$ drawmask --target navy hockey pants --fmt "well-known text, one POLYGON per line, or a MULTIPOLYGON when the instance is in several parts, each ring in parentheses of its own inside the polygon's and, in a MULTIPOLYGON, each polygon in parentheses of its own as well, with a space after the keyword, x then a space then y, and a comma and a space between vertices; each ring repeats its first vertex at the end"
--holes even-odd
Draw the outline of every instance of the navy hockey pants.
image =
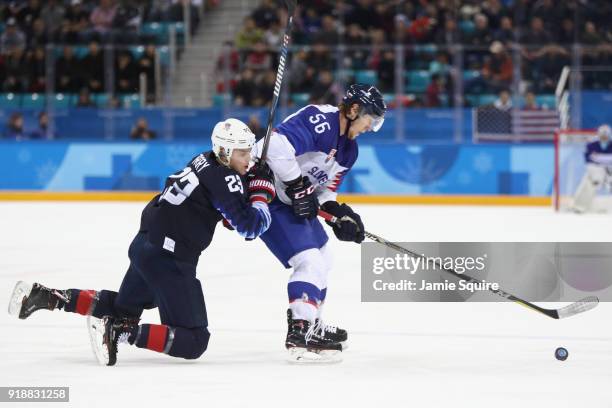
POLYGON ((130 265, 118 292, 103 290, 99 292, 71 289, 71 301, 66 306, 64 310, 84 314, 90 314, 100 318, 107 315, 118 317, 140 317, 144 309, 158 308, 162 325, 144 324, 140 325, 135 341, 136 346, 150 349, 178 357, 193 359, 200 357, 207 348, 210 335, 207 328, 208 324, 204 298, 200 282, 196 277, 196 264, 178 260, 170 253, 148 242, 146 233, 139 232, 130 245, 129 252, 130 265))

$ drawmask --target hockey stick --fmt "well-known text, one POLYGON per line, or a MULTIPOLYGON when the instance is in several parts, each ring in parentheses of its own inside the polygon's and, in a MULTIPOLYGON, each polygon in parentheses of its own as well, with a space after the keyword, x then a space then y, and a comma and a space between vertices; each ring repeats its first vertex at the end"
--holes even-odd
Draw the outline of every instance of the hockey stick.
MULTIPOLYGON (((564 307, 556 309, 549 309, 543 308, 513 295, 500 289, 495 289, 487 288, 490 292, 552 318, 557 319, 567 318, 594 308, 598 305, 599 299, 595 296, 586 297, 578 301, 564 307)), ((365 236, 371 240, 381 244, 398 252, 406 254, 414 258, 419 258, 427 260, 428 258, 380 237, 367 231, 364 231, 365 236)), ((438 261, 435 261, 436 266, 448 273, 464 281, 475 283, 483 283, 481 280, 459 273, 452 269, 443 267, 438 261)), ((322 210, 317 213, 325 220, 338 225, 342 220, 322 210)))
POLYGON ((286 4, 288 11, 288 20, 283 39, 277 71, 272 103, 270 108, 265 136, 262 151, 260 158, 260 162, 265 162, 275 113, 278 103, 284 75, 285 67, 287 60, 288 48, 293 22, 293 17, 295 9, 297 5, 297 0, 286 0, 286 4))

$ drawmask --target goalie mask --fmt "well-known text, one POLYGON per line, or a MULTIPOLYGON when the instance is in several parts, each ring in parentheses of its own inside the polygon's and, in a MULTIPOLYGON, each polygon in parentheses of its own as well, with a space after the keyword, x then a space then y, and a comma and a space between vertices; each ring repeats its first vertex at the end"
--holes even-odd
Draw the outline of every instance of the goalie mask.
POLYGON ((224 165, 228 166, 234 149, 251 149, 255 144, 256 139, 255 135, 245 123, 237 119, 231 118, 224 121, 218 122, 214 128, 211 136, 213 151, 217 157, 224 165))

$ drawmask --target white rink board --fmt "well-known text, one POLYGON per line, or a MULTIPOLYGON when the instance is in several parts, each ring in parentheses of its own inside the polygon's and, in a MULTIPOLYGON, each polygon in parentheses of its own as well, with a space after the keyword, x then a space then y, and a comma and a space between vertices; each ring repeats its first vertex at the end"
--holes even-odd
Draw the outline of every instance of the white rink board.
MULTIPOLYGON (((116 367, 100 367, 94 361, 82 315, 40 311, 24 322, 0 312, 0 386, 70 386, 70 404, 34 404, 38 406, 103 407, 256 407, 344 406, 427 407, 547 407, 610 406, 612 396, 612 306, 606 302, 588 313, 557 322, 510 303, 360 303, 360 253, 358 245, 341 243, 331 238, 337 265, 331 276, 325 318, 349 330, 350 348, 339 365, 297 366, 284 362, 286 283, 288 274, 259 241, 249 243, 219 226, 214 242, 201 259, 198 276, 203 285, 212 335, 208 350, 200 360, 186 361, 127 346, 120 349, 116 367), (558 345, 568 348, 570 356, 566 362, 556 361, 552 353, 558 345)), ((14 203, 0 203, 0 304, 5 305, 16 280, 38 281, 57 288, 117 289, 128 264, 127 247, 137 229, 142 203, 14 203)), ((554 214, 549 208, 378 206, 356 206, 369 230, 386 238, 401 241, 610 241, 612 217, 603 215, 554 214)), ((144 322, 158 323, 156 311, 146 311, 144 322)))

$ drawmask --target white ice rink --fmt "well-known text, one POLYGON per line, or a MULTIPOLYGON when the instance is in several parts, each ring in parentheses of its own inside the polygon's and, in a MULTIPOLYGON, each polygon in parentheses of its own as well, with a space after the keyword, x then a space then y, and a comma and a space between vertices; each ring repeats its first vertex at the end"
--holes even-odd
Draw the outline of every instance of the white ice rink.
MULTIPOLYGON (((90 348, 84 317, 72 313, 40 311, 24 322, 0 312, 0 386, 70 386, 70 404, 49 404, 53 406, 90 407, 350 407, 583 407, 612 407, 612 305, 604 302, 590 312, 557 322, 510 303, 360 303, 360 246, 331 240, 336 254, 336 267, 330 279, 325 320, 349 329, 351 347, 337 365, 299 366, 286 364, 284 350, 287 273, 259 241, 246 243, 236 235, 219 227, 212 246, 202 255, 198 276, 203 285, 212 335, 207 353, 197 361, 186 361, 127 346, 121 348, 116 367, 98 367, 90 348), (566 362, 557 361, 552 354, 557 346, 565 346, 571 354, 566 362)), ((5 308, 16 280, 37 281, 56 288, 117 289, 128 264, 127 247, 137 229, 142 203, 0 203, 0 305, 5 308)), ((612 217, 602 215, 582 216, 553 214, 550 208, 378 206, 356 206, 370 231, 396 241, 611 241, 612 217)), ((159 322, 155 310, 144 314, 144 322, 159 322)), ((21 403, 17 407, 49 405, 21 403)))

